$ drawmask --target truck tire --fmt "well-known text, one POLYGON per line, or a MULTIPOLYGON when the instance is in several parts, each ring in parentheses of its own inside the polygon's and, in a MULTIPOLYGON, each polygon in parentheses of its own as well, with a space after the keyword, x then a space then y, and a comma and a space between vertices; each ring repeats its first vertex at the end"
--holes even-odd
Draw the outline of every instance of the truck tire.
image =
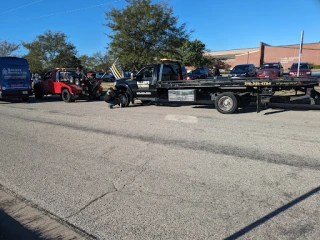
POLYGON ((119 96, 119 100, 121 104, 122 107, 128 107, 130 103, 130 99, 129 94, 125 93, 120 93, 119 96))
POLYGON ((223 114, 231 114, 235 112, 238 108, 238 102, 237 98, 235 94, 231 92, 226 92, 219 94, 215 99, 215 106, 217 110, 218 111, 223 114))
POLYGON ((72 96, 68 90, 69 89, 63 89, 61 95, 62 100, 65 102, 71 102, 73 101, 73 97, 72 96))

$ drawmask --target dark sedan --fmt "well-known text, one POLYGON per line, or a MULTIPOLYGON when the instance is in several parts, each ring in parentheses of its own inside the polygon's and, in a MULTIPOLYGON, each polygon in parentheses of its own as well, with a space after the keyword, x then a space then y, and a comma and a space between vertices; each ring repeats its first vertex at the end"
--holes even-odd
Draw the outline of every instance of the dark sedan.
POLYGON ((198 70, 194 70, 188 73, 187 74, 183 79, 184 80, 189 80, 202 79, 206 79, 206 73, 204 71, 197 69, 198 70))
POLYGON ((236 65, 230 72, 228 76, 230 78, 234 78, 251 77, 256 77, 256 69, 254 64, 239 64, 241 65, 236 65))

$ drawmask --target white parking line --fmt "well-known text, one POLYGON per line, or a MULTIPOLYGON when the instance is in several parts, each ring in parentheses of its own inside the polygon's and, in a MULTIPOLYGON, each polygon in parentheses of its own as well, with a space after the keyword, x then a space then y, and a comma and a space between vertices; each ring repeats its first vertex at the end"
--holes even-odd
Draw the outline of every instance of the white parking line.
POLYGON ((184 115, 178 115, 168 114, 170 115, 166 115, 165 120, 174 121, 176 121, 186 123, 198 123, 198 118, 194 116, 184 115))

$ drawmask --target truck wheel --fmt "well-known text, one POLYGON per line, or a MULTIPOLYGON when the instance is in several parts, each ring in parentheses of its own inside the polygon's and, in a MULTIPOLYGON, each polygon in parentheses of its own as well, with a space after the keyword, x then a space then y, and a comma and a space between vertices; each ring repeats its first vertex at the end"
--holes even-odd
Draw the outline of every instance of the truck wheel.
POLYGON ((126 93, 120 93, 119 96, 119 100, 122 105, 122 107, 128 107, 130 103, 130 98, 128 94, 126 93))
POLYGON ((62 100, 65 102, 71 102, 73 101, 73 97, 72 96, 68 90, 69 89, 63 89, 62 93, 61 94, 62 100))
POLYGON ((230 114, 235 112, 238 108, 238 102, 237 98, 234 93, 230 92, 224 92, 217 96, 215 100, 215 106, 218 111, 223 114, 230 114))

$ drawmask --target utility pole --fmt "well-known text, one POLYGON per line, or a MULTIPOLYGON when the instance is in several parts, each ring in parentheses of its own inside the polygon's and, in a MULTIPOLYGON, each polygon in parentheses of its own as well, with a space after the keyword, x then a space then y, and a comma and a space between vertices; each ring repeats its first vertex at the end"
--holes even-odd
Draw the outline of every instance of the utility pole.
POLYGON ((301 33, 300 46, 299 56, 298 63, 297 73, 297 77, 299 77, 300 69, 301 56, 302 52, 303 44, 304 32, 302 29, 301 33))

